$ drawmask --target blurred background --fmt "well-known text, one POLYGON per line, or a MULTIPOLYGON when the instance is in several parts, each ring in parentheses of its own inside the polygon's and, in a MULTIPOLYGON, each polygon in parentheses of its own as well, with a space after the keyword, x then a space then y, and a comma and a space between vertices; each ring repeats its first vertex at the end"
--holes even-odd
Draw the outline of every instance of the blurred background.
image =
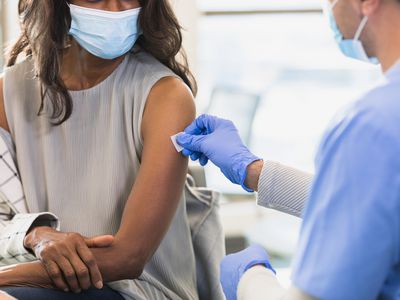
MULTIPOLYGON (((199 93, 197 99, 198 113, 209 113, 231 119, 238 125, 242 137, 255 154, 267 160, 274 160, 310 172, 314 172, 314 157, 322 134, 334 116, 376 83, 381 77, 379 68, 345 58, 339 51, 335 43, 327 21, 321 9, 323 3, 319 0, 172 0, 184 29, 185 47, 190 63, 199 83, 199 93)), ((273 257, 275 265, 283 269, 280 276, 287 281, 291 259, 295 250, 300 224, 300 219, 269 210, 255 207, 255 195, 245 193, 225 180, 215 167, 209 165, 206 169, 207 185, 222 192, 221 212, 225 231, 228 252, 239 250, 254 242, 264 245, 273 257)), ((18 34, 17 0, 0 0, 0 46, 3 50, 18 34)), ((5 62, 0 54, 0 67, 5 62)))

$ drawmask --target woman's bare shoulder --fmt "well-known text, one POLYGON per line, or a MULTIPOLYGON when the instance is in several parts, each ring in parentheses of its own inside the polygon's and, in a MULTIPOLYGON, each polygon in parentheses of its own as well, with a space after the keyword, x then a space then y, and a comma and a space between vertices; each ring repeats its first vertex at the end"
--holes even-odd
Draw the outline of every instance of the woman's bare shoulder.
POLYGON ((181 131, 195 119, 196 110, 193 95, 189 88, 181 79, 174 77, 165 77, 156 83, 156 84, 152 89, 148 97, 143 120, 142 132, 144 137, 146 129, 153 127, 151 124, 158 120, 163 123, 166 131, 174 134, 181 131))

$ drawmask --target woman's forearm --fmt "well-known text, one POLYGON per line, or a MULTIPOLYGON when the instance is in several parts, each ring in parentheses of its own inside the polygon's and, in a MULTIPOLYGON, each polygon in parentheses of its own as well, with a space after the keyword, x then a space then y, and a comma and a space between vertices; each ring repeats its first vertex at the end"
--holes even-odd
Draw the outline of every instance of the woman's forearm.
MULTIPOLYGON (((117 243, 107 248, 91 248, 103 277, 104 282, 108 282, 120 280, 137 278, 141 274, 144 264, 138 259, 136 263, 128 254, 124 247, 120 247, 117 243)), ((42 263, 38 261, 27 263, 23 263, 5 267, 0 269, 0 286, 25 286, 47 288, 55 288, 53 283, 42 263)))
POLYGON ((54 288, 53 284, 45 269, 40 261, 33 261, 35 262, 24 263, 3 267, 0 270, 0 286, 25 286, 47 288, 54 288))
POLYGON ((274 209, 296 216, 301 217, 305 203, 308 198, 313 178, 313 175, 281 164, 269 161, 265 161, 259 174, 258 185, 258 204, 265 207, 274 209))
POLYGON ((146 262, 146 258, 142 257, 138 254, 133 256, 132 244, 130 248, 124 246, 118 242, 110 247, 106 248, 91 248, 103 278, 104 282, 109 282, 127 279, 134 279, 138 278, 141 274, 143 270, 144 266, 146 262))

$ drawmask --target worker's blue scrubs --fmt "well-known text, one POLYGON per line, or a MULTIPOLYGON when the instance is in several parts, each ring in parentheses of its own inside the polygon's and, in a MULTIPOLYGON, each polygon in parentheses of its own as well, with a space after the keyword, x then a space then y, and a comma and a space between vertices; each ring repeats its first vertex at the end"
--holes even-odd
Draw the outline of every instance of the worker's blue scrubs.
POLYGON ((386 73, 386 81, 357 102, 347 115, 326 134, 320 148, 317 160, 317 173, 309 201, 306 207, 298 252, 295 260, 293 276, 293 284, 306 293, 319 299, 377 299, 400 299, 400 266, 399 262, 400 248, 400 71, 400 63, 386 73))

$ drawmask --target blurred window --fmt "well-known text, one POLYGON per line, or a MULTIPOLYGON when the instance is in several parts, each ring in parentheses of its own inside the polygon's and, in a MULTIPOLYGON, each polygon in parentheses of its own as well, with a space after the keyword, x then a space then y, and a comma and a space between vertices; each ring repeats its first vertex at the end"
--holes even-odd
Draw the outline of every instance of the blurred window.
MULTIPOLYGON (((213 114, 228 116, 242 126, 245 112, 253 119, 244 126, 252 125, 251 136, 244 136, 254 153, 268 160, 276 160, 304 170, 314 172, 314 156, 321 137, 335 114, 355 100, 381 77, 379 68, 344 57, 339 51, 335 43, 327 21, 321 10, 321 0, 250 0, 246 1, 228 0, 199 0, 199 6, 202 12, 199 25, 198 66, 199 93, 198 102, 200 112, 208 112, 211 106, 213 114), (260 100, 254 115, 251 102, 242 95, 253 95, 260 100), (225 93, 226 99, 221 99, 224 95, 215 91, 230 91, 225 93), (214 105, 214 100, 225 105, 214 105), (242 114, 237 113, 237 108, 241 108, 242 114), (246 101, 239 105, 234 101, 246 101)), ((235 187, 226 180, 215 167, 209 166, 207 170, 207 180, 209 185, 228 194, 242 193, 241 187, 235 187)))

